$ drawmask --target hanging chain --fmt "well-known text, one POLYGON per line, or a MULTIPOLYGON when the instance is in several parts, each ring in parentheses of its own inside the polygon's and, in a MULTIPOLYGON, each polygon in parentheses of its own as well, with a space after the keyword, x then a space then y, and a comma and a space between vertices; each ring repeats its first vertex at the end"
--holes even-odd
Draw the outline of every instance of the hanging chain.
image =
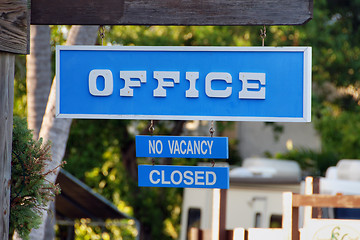
POLYGON ((211 121, 211 125, 209 131, 211 137, 213 137, 213 136, 215 132, 214 125, 214 121, 211 121))
MULTIPOLYGON (((214 121, 213 120, 211 121, 210 130, 209 128, 210 137, 214 137, 213 136, 215 132, 214 125, 214 121)), ((212 158, 211 162, 211 166, 214 167, 215 166, 215 162, 212 158)))
POLYGON ((154 120, 151 120, 150 122, 150 126, 149 126, 148 130, 152 136, 153 133, 155 128, 154 127, 154 120))
POLYGON ((101 25, 103 26, 100 26, 99 31, 99 35, 101 39, 101 45, 103 45, 103 41, 105 37, 105 26, 101 25))
POLYGON ((262 40, 262 46, 264 46, 266 35, 266 28, 264 24, 263 29, 260 29, 260 36, 262 40))
MULTIPOLYGON (((153 135, 155 129, 154 126, 154 120, 150 120, 150 125, 148 129, 148 130, 151 135, 153 135)), ((155 158, 151 158, 152 164, 154 167, 155 163, 155 158)))

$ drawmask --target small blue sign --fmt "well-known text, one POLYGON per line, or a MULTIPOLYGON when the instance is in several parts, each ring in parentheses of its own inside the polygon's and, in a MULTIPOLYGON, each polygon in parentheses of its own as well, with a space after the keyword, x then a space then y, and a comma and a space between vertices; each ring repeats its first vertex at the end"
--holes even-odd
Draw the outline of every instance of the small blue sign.
POLYGON ((136 136, 136 157, 155 157, 178 158, 203 158, 224 159, 228 159, 228 137, 202 137, 180 136, 136 136))
POLYGON ((58 117, 71 118, 133 119, 186 120, 254 121, 291 122, 307 122, 311 120, 311 47, 162 47, 84 46, 57 46, 56 53, 57 100, 56 109, 58 117))
POLYGON ((142 187, 165 187, 188 188, 210 188, 229 189, 229 167, 209 167, 187 166, 181 166, 157 165, 153 166, 149 165, 138 165, 138 185, 142 187))

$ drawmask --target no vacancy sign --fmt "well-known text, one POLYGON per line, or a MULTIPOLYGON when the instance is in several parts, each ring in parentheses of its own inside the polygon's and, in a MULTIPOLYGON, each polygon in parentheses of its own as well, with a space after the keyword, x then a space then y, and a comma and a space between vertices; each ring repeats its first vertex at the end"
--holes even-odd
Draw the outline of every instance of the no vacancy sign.
POLYGON ((58 46, 56 52, 57 99, 57 116, 65 118, 141 119, 178 120, 204 120, 249 121, 298 122, 309 122, 311 118, 311 47, 137 47, 71 46, 58 46))

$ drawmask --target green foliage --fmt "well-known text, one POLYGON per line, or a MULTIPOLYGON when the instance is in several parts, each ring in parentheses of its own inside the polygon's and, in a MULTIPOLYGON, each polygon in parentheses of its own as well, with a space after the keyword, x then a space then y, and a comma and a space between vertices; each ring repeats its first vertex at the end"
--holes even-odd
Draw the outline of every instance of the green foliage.
POLYGON ((271 45, 312 46, 312 70, 313 90, 312 109, 313 121, 321 139, 322 147, 321 153, 303 149, 294 150, 283 154, 284 159, 298 159, 302 167, 315 175, 323 174, 327 167, 336 164, 337 160, 344 158, 360 158, 359 144, 360 140, 360 127, 359 122, 360 100, 359 96, 360 82, 360 30, 360 20, 359 1, 339 1, 315 0, 314 5, 313 20, 302 26, 271 26, 266 42, 271 45))
POLYGON ((59 191, 59 187, 49 183, 45 179, 46 175, 54 173, 51 172, 44 173, 43 169, 46 161, 50 160, 50 143, 42 144, 42 140, 36 141, 32 140, 32 132, 28 130, 26 120, 16 116, 14 117, 13 132, 12 157, 11 185, 10 208, 10 233, 17 231, 20 237, 26 240, 32 228, 38 228, 41 223, 41 214, 40 210, 46 207, 46 203, 54 197, 59 191))
POLYGON ((262 43, 259 37, 259 28, 232 26, 114 26, 106 35, 105 42, 114 45, 127 45, 160 46, 250 46, 250 36, 257 36, 255 38, 258 46, 262 43))
POLYGON ((324 176, 327 169, 330 166, 336 165, 339 157, 332 152, 317 152, 312 150, 306 149, 294 149, 284 153, 279 153, 272 157, 280 159, 287 159, 294 160, 298 162, 302 170, 304 170, 307 175, 316 176, 324 176))
POLYGON ((352 111, 342 111, 337 106, 330 105, 322 110, 322 118, 318 125, 323 141, 323 150, 336 153, 341 158, 360 159, 360 108, 359 106, 352 111))
POLYGON ((13 113, 18 116, 25 117, 27 112, 26 109, 26 81, 25 77, 26 73, 26 57, 22 55, 16 55, 15 66, 14 90, 14 104, 13 113))
POLYGON ((117 148, 120 145, 126 145, 126 143, 133 140, 132 138, 128 138, 127 127, 129 125, 129 121, 123 120, 122 121, 116 120, 74 120, 72 124, 71 132, 68 140, 66 153, 64 158, 68 161, 64 168, 78 178, 84 181, 85 173, 96 168, 100 168, 106 160, 104 155, 108 155, 111 153, 105 153, 110 151, 114 156, 119 158, 119 153, 111 152, 111 149, 117 148), (83 139, 80 142, 79 139, 83 139))

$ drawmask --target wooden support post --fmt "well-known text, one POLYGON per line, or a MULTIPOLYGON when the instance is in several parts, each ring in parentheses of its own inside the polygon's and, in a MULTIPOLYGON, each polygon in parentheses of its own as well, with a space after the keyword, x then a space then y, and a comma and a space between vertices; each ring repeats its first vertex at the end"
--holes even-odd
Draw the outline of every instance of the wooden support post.
POLYGON ((14 85, 14 68, 15 54, 0 52, 0 239, 7 240, 9 235, 10 194, 11 174, 11 162, 12 140, 13 109, 14 85))
POLYGON ((299 207, 294 207, 293 205, 292 210, 292 240, 299 240, 299 207))
POLYGON ((220 189, 213 189, 212 208, 212 216, 211 235, 212 235, 211 240, 219 240, 220 221, 220 197, 221 199, 220 193, 220 189))
POLYGON ((227 193, 227 189, 221 189, 220 192, 220 210, 219 229, 219 239, 227 239, 226 222, 226 209, 227 193))
POLYGON ((30 21, 27 0, 2 0, 0 3, 0 63, 0 240, 8 240, 9 236, 10 197, 11 173, 12 134, 13 116, 14 81, 15 54, 27 54, 29 51, 29 27, 30 21))
MULTIPOLYGON (((314 178, 313 181, 313 194, 319 194, 320 192, 320 178, 314 178)), ((322 211, 320 207, 314 207, 312 210, 312 218, 321 218, 322 215, 322 211)))
MULTIPOLYGON (((312 217, 313 212, 313 208, 310 206, 305 206, 304 209, 304 216, 303 225, 306 226, 311 219, 312 217)), ((313 193, 313 178, 311 177, 306 177, 305 182, 305 195, 312 195, 313 193)))
POLYGON ((283 218, 282 225, 283 227, 285 240, 299 240, 299 207, 297 206, 294 207, 293 201, 294 203, 294 201, 292 192, 287 192, 283 193, 283 218))
POLYGON ((227 190, 225 189, 214 189, 213 192, 213 197, 212 218, 212 226, 211 230, 212 240, 219 240, 227 239, 226 224, 225 226, 226 216, 226 202, 227 190))

